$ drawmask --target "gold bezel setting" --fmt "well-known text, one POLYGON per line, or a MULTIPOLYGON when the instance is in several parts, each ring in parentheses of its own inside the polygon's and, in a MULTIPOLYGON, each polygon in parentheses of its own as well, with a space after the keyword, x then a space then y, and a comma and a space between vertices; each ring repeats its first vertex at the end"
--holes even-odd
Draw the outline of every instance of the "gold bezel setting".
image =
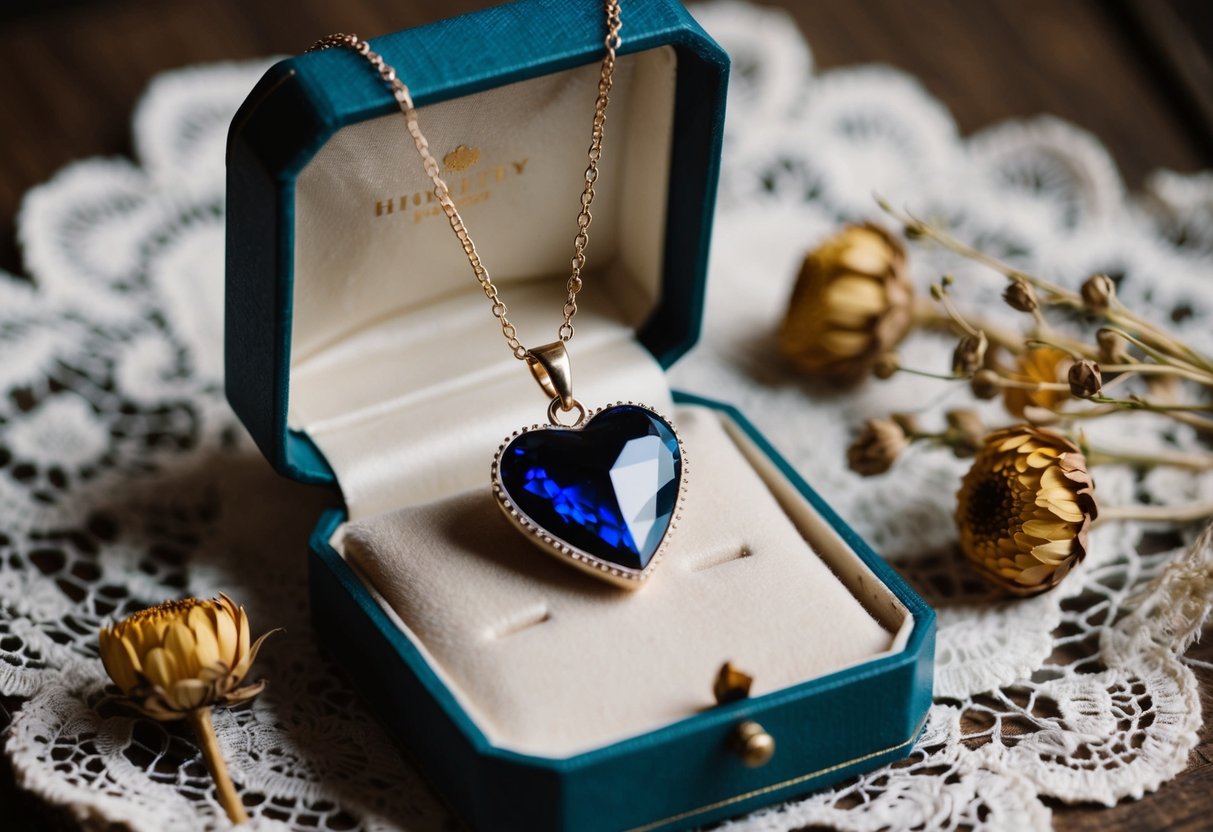
POLYGON ((508 520, 529 540, 540 549, 591 575, 626 589, 635 590, 644 585, 663 558, 673 534, 682 518, 688 477, 688 467, 685 446, 673 423, 660 412, 645 404, 631 401, 620 401, 592 410, 578 425, 536 424, 519 429, 505 439, 498 448, 491 467, 491 476, 494 496, 499 507, 508 520), (581 431, 600 414, 617 407, 634 407, 647 411, 663 421, 670 429, 678 443, 680 459, 680 473, 674 510, 669 523, 652 557, 644 569, 636 570, 606 561, 566 542, 534 521, 511 500, 501 478, 500 461, 507 448, 521 435, 536 431, 581 431))

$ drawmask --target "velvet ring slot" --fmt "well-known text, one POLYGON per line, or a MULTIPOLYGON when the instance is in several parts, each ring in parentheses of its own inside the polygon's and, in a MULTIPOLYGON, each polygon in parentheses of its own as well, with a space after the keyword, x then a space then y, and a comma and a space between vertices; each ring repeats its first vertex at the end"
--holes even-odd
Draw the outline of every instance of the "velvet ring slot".
POLYGON ((771 692, 890 651, 906 615, 875 617, 816 553, 780 500, 794 498, 786 483, 763 478, 713 410, 682 406, 674 413, 686 442, 697 450, 696 487, 688 492, 680 535, 673 537, 661 578, 638 593, 622 593, 539 553, 523 537, 505 534, 488 490, 479 488, 347 524, 344 551, 433 658, 492 742, 516 751, 558 757, 580 753, 693 715, 712 702, 711 682, 722 655, 736 657, 755 678, 754 695, 771 692), (812 646, 788 644, 788 632, 813 633, 812 646), (597 718, 586 719, 586 703, 592 703, 597 718))

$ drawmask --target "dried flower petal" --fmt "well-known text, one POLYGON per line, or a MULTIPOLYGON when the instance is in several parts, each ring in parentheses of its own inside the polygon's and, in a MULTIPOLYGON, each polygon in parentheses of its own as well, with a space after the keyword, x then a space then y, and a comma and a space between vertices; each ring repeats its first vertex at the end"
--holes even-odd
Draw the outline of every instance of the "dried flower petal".
MULTIPOLYGON (((1065 381, 1072 357, 1059 349, 1045 346, 1032 348, 1018 356, 1016 368, 1007 374, 1013 380, 1030 383, 1056 383, 1065 381)), ((1028 390, 1008 386, 1003 389, 1004 406, 1012 415, 1038 423, 1037 413, 1048 412, 1070 396, 1068 391, 1046 389, 1028 390)))
POLYGON ((778 338, 781 351, 802 373, 840 383, 853 382, 868 376, 879 357, 889 352, 904 336, 911 326, 912 286, 905 271, 905 249, 899 241, 877 225, 850 225, 805 256, 778 338))
POLYGON ((194 598, 167 602, 136 613, 99 631, 100 654, 109 677, 149 715, 162 720, 178 719, 196 708, 242 701, 260 690, 263 682, 237 690, 268 633, 261 636, 250 648, 248 644, 249 625, 245 611, 223 594, 219 599, 203 600, 194 598))
POLYGON ((955 517, 962 551, 984 578, 1016 595, 1034 595, 1056 586, 1085 556, 1088 528, 1097 515, 1093 484, 1082 451, 1065 437, 1050 431, 1022 425, 989 433, 961 486, 955 517))

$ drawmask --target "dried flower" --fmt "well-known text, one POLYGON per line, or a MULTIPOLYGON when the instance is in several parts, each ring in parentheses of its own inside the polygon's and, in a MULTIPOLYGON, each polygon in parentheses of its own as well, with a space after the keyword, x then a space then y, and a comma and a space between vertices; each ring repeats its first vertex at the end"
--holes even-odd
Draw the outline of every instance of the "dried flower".
POLYGON ((1105 364, 1114 365, 1126 363, 1129 358, 1127 346, 1123 337, 1115 331, 1107 328, 1100 328, 1095 335, 1099 349, 1099 361, 1105 364))
POLYGON ((955 376, 966 378, 972 377, 983 364, 988 346, 988 342, 984 332, 978 331, 977 335, 967 334, 960 339, 953 353, 952 370, 955 376))
POLYGON ((239 688, 269 631, 250 644, 250 626, 244 610, 222 593, 218 599, 204 600, 193 598, 167 602, 141 611, 99 631, 101 659, 110 678, 146 715, 159 720, 188 719, 195 729, 205 761, 216 782, 219 799, 234 824, 247 821, 247 815, 227 773, 211 721, 210 708, 216 704, 234 704, 251 699, 264 689, 264 680, 239 688))
POLYGON ((1102 389, 1102 375, 1098 364, 1088 359, 1079 359, 1072 364, 1068 372, 1067 377, 1072 395, 1078 398, 1087 399, 1099 395, 1102 389))
POLYGON ((101 657, 109 677, 151 717, 162 720, 179 719, 191 710, 216 704, 235 704, 259 694, 265 681, 239 688, 268 632, 250 645, 249 623, 245 611, 224 594, 220 598, 206 601, 194 598, 167 602, 136 613, 110 627, 102 627, 99 637, 101 657))
POLYGON ((855 381, 867 376, 878 357, 887 352, 902 339, 911 326, 912 286, 906 273, 905 252, 901 243, 878 225, 850 225, 805 256, 779 335, 780 349, 802 372, 837 382, 855 381))
POLYGON ((1093 486, 1084 456, 1076 444, 1053 432, 1021 425, 990 433, 961 485, 955 517, 962 551, 984 578, 1017 595, 1034 595, 1056 586, 1072 568, 1085 557, 1088 528, 1097 515, 1093 486))
POLYGON ((871 476, 886 473, 909 444, 905 431, 897 422, 886 419, 870 419, 865 422, 864 428, 848 449, 847 454, 849 466, 855 472, 863 476, 871 476))
POLYGON ((1029 284, 1022 280, 1014 280, 1008 286, 1002 296, 1007 304, 1018 311, 1029 313, 1036 311, 1040 306, 1034 290, 1029 284))
MULTIPOLYGON (((1014 380, 1027 383, 1056 383, 1063 381, 1072 359, 1068 354, 1056 348, 1044 346, 1030 349, 1018 356, 1016 369, 1008 375, 1014 380)), ((1067 391, 1054 389, 1027 390, 1009 386, 1003 389, 1004 405, 1011 414, 1025 419, 1025 409, 1031 407, 1035 409, 1051 410, 1070 395, 1067 391)))
POLYGON ((1083 283, 1080 289, 1082 299, 1087 308, 1098 313, 1107 310, 1115 294, 1115 283, 1107 274, 1094 274, 1087 278, 1083 283))
POLYGON ((979 416, 975 411, 967 409, 959 409, 946 412, 946 419, 949 426, 948 437, 948 443, 951 447, 955 456, 959 458, 965 458, 974 456, 982 446, 985 433, 985 428, 979 416))

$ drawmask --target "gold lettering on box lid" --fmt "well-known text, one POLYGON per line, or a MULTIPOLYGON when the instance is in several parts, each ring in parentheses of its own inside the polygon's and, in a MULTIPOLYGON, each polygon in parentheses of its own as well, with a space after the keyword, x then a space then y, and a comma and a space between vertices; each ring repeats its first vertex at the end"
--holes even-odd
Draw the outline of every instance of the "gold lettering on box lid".
MULTIPOLYGON (((524 175, 529 159, 524 157, 490 165, 483 170, 447 180, 451 200, 461 207, 486 201, 491 195, 494 186, 524 175)), ((430 216, 441 216, 443 212, 432 189, 378 199, 374 203, 374 217, 395 216, 410 216, 415 224, 430 216)), ((444 156, 443 163, 449 171, 464 171, 479 163, 480 150, 461 144, 444 156)))

